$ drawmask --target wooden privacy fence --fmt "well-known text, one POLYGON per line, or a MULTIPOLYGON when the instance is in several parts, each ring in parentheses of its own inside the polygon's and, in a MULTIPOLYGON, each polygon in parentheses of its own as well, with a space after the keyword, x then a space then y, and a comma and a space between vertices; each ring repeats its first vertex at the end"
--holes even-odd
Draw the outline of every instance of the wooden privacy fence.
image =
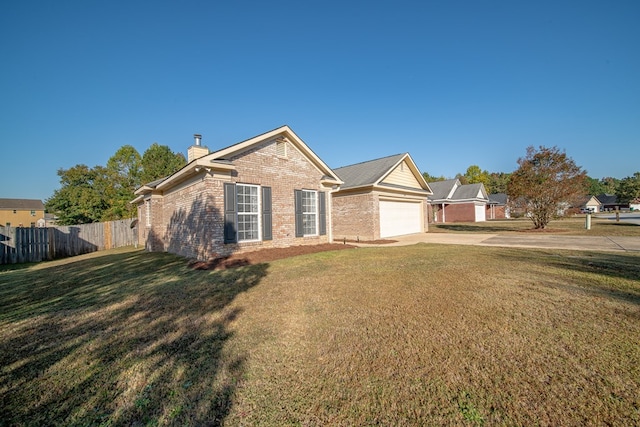
POLYGON ((131 219, 106 222, 68 226, 61 226, 41 228, 5 227, 0 226, 0 264, 9 264, 40 261, 72 256, 102 250, 127 246, 137 245, 137 221, 131 219))

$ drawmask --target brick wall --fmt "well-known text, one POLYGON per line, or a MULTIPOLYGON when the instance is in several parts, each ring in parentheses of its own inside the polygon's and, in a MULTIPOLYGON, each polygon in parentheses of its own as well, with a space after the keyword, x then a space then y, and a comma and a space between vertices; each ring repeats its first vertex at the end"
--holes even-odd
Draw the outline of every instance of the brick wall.
MULTIPOLYGON (((330 212, 327 212, 327 235, 295 238, 295 212, 294 189, 326 191, 327 211, 331 207, 329 189, 323 187, 320 181, 323 175, 302 153, 288 142, 287 157, 278 157, 275 141, 268 141, 230 159, 237 169, 227 176, 206 174, 202 172, 190 181, 167 193, 160 199, 153 199, 153 225, 144 231, 148 250, 164 250, 190 258, 205 259, 227 255, 233 252, 245 252, 264 248, 323 243, 329 242, 330 212), (232 244, 223 244, 224 216, 224 181, 272 187, 272 224, 273 240, 232 244)), ((146 228, 144 204, 140 210, 142 229, 146 228)))
POLYGON ((443 214, 442 205, 437 205, 437 222, 441 223, 443 222, 449 223, 454 222, 475 222, 475 205, 472 203, 460 203, 458 204, 445 204, 444 211, 444 221, 443 220, 443 214))
POLYGON ((505 219, 506 217, 505 210, 505 206, 495 206, 487 205, 486 208, 486 219, 505 219))
POLYGON ((375 240, 379 239, 380 232, 379 227, 379 214, 378 199, 371 193, 361 193, 363 194, 341 195, 334 195, 332 202, 333 237, 336 242, 344 239, 351 240, 375 240))

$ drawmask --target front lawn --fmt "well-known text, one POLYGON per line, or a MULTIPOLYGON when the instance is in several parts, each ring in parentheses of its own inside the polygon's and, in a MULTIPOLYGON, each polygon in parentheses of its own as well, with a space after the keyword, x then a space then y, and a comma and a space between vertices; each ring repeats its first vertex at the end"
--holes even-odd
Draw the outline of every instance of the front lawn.
POLYGON ((114 250, 28 266, 0 266, 0 425, 463 425, 640 425, 640 255, 422 244, 408 247, 364 248, 318 253, 220 271, 195 270, 177 256, 130 250, 114 250))

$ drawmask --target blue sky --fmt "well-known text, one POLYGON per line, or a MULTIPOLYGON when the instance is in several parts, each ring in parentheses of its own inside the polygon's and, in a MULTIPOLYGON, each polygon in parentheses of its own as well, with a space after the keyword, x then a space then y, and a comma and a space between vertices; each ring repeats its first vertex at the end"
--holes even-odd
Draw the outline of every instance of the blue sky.
POLYGON ((4 1, 0 15, 0 197, 47 199, 59 185, 57 170, 78 164, 103 165, 122 145, 131 144, 142 154, 154 141, 186 154, 194 133, 203 134, 203 144, 215 150, 287 124, 330 166, 337 167, 408 151, 422 171, 452 177, 474 164, 491 172, 512 172, 529 145, 559 146, 594 178, 609 176, 624 178, 640 169, 640 1, 594 1, 320 1, 58 1, 4 1))

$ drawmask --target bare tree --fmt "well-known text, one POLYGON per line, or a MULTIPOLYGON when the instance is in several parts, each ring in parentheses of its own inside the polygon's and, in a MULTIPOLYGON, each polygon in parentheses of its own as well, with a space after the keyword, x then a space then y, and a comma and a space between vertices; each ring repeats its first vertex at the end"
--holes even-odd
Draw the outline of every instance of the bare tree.
POLYGON ((544 229, 552 219, 556 219, 565 208, 579 198, 587 194, 587 173, 562 151, 556 147, 548 148, 541 145, 537 151, 533 146, 529 146, 525 157, 518 159, 519 168, 511 175, 507 191, 513 209, 521 209, 532 220, 535 229, 544 229))

